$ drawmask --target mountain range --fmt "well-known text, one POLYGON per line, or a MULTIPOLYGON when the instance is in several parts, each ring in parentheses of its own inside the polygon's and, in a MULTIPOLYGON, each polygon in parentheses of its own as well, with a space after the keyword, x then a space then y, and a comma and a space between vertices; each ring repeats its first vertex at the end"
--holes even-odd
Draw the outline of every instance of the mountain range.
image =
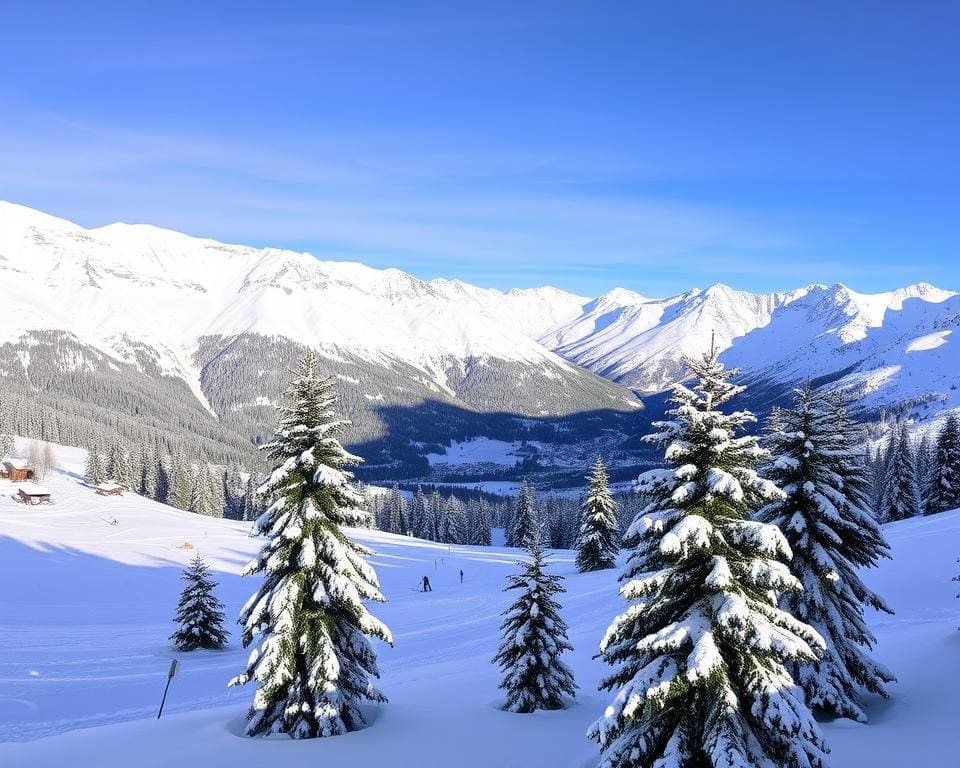
POLYGON ((127 432, 142 413, 172 442, 185 432, 234 447, 237 453, 269 434, 289 369, 306 346, 318 350, 327 373, 337 377, 344 409, 355 424, 347 442, 366 449, 369 476, 418 476, 430 472, 424 456, 443 451, 450 441, 478 436, 543 445, 587 443, 586 451, 624 444, 653 412, 642 407, 683 377, 683 357, 702 353, 714 341, 727 363, 740 368, 764 408, 805 379, 845 390, 867 420, 886 412, 922 420, 960 404, 960 356, 957 352, 960 296, 925 283, 877 294, 860 294, 842 285, 812 285, 782 293, 754 294, 718 285, 660 300, 619 288, 599 297, 580 296, 548 287, 504 292, 450 280, 423 281, 396 269, 377 270, 356 263, 325 261, 287 250, 230 245, 145 225, 114 224, 92 230, 16 204, 0 202, 0 299, 6 309, 0 329, 0 390, 67 419, 81 419, 93 429, 127 432))

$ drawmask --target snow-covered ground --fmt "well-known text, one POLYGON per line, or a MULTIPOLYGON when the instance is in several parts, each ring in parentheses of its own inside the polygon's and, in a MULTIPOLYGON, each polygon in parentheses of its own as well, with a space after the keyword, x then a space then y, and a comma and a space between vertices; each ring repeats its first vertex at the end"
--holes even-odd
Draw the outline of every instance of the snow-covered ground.
MULTIPOLYGON (((592 658, 609 619, 624 607, 616 593, 615 572, 576 575, 571 553, 555 553, 553 569, 567 576, 563 606, 575 652, 569 659, 581 688, 576 703, 567 711, 521 715, 499 711, 498 672, 490 662, 497 645, 505 575, 515 569, 515 550, 451 547, 364 530, 354 535, 377 552, 373 559, 390 602, 373 609, 394 631, 396 647, 381 646, 382 687, 391 703, 369 709, 371 727, 345 736, 313 741, 247 739, 240 734, 252 689, 227 689, 226 681, 243 668, 247 652, 239 647, 235 630, 228 650, 175 654, 169 642, 183 564, 199 549, 210 563, 229 614, 234 617, 257 583, 238 574, 258 545, 247 524, 197 517, 136 497, 99 497, 68 472, 46 479, 56 501, 53 506, 28 508, 0 496, 0 742, 0 767, 207 765, 254 766, 277 763, 295 766, 394 765, 527 768, 596 765, 596 746, 583 737, 588 725, 606 707, 608 696, 595 690, 605 666, 592 658), (155 719, 170 657, 181 659, 181 673, 172 683, 163 720, 155 719), (415 589, 423 575, 429 575, 435 591, 424 595, 415 589)), ((960 548, 960 511, 886 526, 895 557, 866 578, 897 610, 896 616, 869 617, 880 640, 876 655, 900 677, 890 701, 870 701, 868 726, 844 721, 825 723, 835 768, 957 765, 956 713, 960 711, 960 609, 953 577, 960 548)), ((82 452, 65 450, 60 462, 74 473, 82 462, 82 452)))

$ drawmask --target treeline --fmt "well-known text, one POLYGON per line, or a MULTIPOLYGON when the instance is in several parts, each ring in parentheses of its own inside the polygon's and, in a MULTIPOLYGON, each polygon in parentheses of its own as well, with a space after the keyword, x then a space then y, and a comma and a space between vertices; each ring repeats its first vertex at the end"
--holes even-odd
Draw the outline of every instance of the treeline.
POLYGON ((190 461, 181 449, 171 454, 164 454, 159 445, 148 446, 144 445, 135 450, 128 450, 118 442, 114 442, 105 452, 99 444, 92 444, 88 449, 84 480, 91 485, 114 483, 142 496, 173 507, 207 516, 241 520, 253 520, 263 511, 256 490, 256 479, 253 473, 238 463, 228 466, 217 466, 201 455, 190 461))
POLYGON ((878 519, 883 522, 906 519, 914 516, 934 514, 960 507, 960 418, 951 414, 939 429, 927 428, 921 437, 914 436, 906 423, 892 426, 887 438, 868 454, 867 475, 870 479, 872 504, 878 519))

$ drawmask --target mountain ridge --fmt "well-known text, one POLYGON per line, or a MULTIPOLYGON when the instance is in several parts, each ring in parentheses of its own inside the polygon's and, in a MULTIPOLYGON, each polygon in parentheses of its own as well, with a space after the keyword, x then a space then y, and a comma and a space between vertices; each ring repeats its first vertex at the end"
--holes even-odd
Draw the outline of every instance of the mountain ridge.
POLYGON ((282 390, 281 374, 298 348, 313 347, 341 377, 356 418, 373 420, 390 403, 409 405, 433 399, 466 409, 545 419, 608 409, 630 412, 641 405, 631 392, 662 393, 683 377, 683 358, 699 355, 715 339, 726 361, 771 392, 783 391, 803 380, 821 380, 846 391, 866 414, 886 410, 920 419, 958 405, 959 358, 952 345, 960 327, 960 297, 926 282, 875 294, 858 293, 844 285, 815 283, 788 291, 755 294, 720 283, 659 299, 619 287, 597 297, 582 296, 550 286, 501 291, 451 279, 422 280, 398 269, 376 269, 357 262, 320 260, 307 253, 223 243, 145 224, 117 223, 91 229, 17 204, 0 202, 0 298, 17 309, 0 330, 8 361, 0 360, 0 374, 29 375, 30 349, 38 332, 63 332, 126 365, 183 381, 213 417, 253 436, 263 433, 282 390), (251 362, 259 355, 271 360, 269 372, 251 362))

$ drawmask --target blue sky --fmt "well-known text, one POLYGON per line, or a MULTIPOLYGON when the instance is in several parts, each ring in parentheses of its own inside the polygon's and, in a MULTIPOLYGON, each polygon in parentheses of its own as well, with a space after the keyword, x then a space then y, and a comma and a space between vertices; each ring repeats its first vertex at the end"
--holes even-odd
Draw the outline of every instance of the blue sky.
POLYGON ((550 284, 591 296, 620 285, 657 297, 720 281, 751 290, 778 290, 812 282, 843 282, 861 291, 880 290, 922 280, 960 290, 960 54, 955 50, 960 8, 956 2, 483 2, 132 2, 64 3, 5 0, 0 44, 0 196, 93 226, 116 221, 146 222, 230 241, 306 249, 320 256, 402 268, 424 278, 447 276, 498 287, 550 284))

